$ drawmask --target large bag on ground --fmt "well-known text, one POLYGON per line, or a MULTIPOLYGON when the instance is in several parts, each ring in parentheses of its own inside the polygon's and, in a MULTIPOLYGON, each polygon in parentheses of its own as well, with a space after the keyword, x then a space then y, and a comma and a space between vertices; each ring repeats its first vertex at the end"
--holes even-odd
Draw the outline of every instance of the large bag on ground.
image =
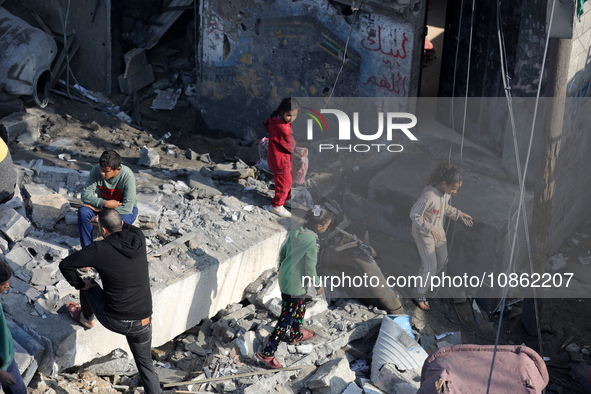
MULTIPOLYGON (((421 376, 421 386, 416 394, 463 394, 486 393, 494 349, 494 345, 478 345, 466 344, 441 348, 426 359, 423 365, 421 376)), ((491 384, 489 392, 497 394, 526 394, 542 393, 549 381, 548 371, 542 358, 533 350, 525 346, 511 345, 502 345, 497 347, 491 384)))

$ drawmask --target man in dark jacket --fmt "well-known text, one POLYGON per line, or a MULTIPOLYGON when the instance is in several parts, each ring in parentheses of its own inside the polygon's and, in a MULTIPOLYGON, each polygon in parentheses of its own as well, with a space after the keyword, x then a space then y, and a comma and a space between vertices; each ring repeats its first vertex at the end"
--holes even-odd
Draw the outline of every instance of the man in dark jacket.
POLYGON ((113 209, 103 209, 98 216, 99 230, 104 239, 91 244, 66 258, 60 264, 60 269, 65 278, 71 285, 80 290, 80 306, 74 303, 68 303, 68 312, 72 318, 88 329, 94 327, 94 316, 107 329, 126 336, 144 386, 145 392, 149 394, 160 393, 159 381, 152 364, 151 352, 152 327, 151 322, 152 306, 145 238, 140 229, 123 222, 119 213, 113 209), (85 267, 92 267, 99 273, 103 288, 91 280, 81 278, 76 270, 85 267))

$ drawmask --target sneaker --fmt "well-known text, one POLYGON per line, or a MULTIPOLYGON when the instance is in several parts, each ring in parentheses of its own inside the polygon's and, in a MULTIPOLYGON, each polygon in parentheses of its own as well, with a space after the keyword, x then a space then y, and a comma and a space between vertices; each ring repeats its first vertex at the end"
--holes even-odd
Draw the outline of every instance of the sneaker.
POLYGON ((270 206, 269 210, 274 213, 281 217, 286 218, 291 218, 291 213, 283 206, 273 207, 275 206, 270 206))
POLYGON ((300 329, 300 331, 302 335, 300 338, 289 342, 290 345, 296 344, 298 343, 303 342, 312 338, 315 336, 315 332, 311 330, 304 329, 300 329))
POLYGON ((286 200, 284 204, 285 207, 291 209, 303 209, 301 205, 301 204, 298 203, 289 199, 290 200, 286 200))
POLYGON ((284 368, 282 366, 276 358, 275 356, 270 357, 266 357, 260 353, 256 353, 257 358, 268 366, 275 369, 282 368, 284 368))

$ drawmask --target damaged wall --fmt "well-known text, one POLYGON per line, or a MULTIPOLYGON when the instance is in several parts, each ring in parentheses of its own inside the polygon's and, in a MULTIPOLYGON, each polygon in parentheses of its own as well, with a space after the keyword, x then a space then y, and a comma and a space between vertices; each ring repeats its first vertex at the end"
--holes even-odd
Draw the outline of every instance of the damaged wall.
POLYGON ((424 2, 418 0, 412 1, 365 2, 356 18, 347 0, 334 5, 326 1, 319 2, 310 0, 294 1, 272 1, 256 1, 247 5, 242 2, 204 2, 201 14, 201 93, 202 115, 209 128, 224 130, 240 137, 251 137, 262 133, 261 122, 279 103, 283 97, 326 97, 332 93, 334 97, 349 96, 406 97, 417 96, 424 29, 424 2), (347 60, 335 85, 345 47, 347 47, 347 60))

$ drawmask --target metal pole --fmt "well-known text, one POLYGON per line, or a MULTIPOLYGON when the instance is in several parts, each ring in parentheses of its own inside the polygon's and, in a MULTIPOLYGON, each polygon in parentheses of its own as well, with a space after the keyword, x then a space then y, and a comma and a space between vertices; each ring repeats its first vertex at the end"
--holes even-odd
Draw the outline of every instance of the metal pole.
MULTIPOLYGON (((546 124, 544 128, 543 143, 541 158, 535 180, 532 226, 532 251, 534 272, 541 274, 545 272, 548 250, 548 243, 552 213, 552 205, 561 140, 565 106, 568 69, 571 52, 571 39, 550 38, 550 60, 548 70, 547 96, 552 100, 547 116, 546 124)), ((523 306, 522 323, 527 332, 532 335, 537 335, 537 321, 541 320, 541 299, 537 297, 538 320, 536 317, 534 301, 531 293, 526 295, 523 306)))

